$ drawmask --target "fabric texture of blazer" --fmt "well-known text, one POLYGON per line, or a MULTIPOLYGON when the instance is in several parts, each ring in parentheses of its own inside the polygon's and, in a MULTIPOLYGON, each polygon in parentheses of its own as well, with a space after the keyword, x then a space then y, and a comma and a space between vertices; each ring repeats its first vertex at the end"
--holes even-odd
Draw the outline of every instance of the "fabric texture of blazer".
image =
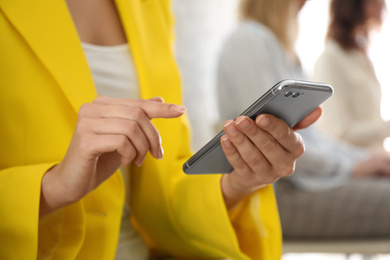
MULTIPOLYGON (((0 63, 0 117, 1 121, 0 136, 0 260, 60 259, 114 259, 117 244, 125 194, 124 182, 119 171, 80 201, 39 219, 39 211, 41 180, 46 171, 62 160, 72 136, 77 119, 77 112, 83 103, 92 102, 96 95, 92 78, 76 31, 66 5, 65 1, 33 0, 0 0, 0 63)), ((268 186, 244 200, 234 211, 227 212, 220 187, 220 175, 187 176, 182 171, 182 165, 192 154, 189 143, 189 128, 186 116, 174 119, 152 119, 161 134, 165 155, 163 160, 157 160, 148 154, 142 167, 132 167, 131 192, 132 222, 156 255, 180 258, 281 259, 281 233, 277 209, 272 186, 268 186)), ((170 11, 170 2, 163 0, 117 0, 116 2, 135 62, 142 98, 161 96, 166 102, 182 104, 179 73, 172 52, 172 33, 173 21, 170 11)))

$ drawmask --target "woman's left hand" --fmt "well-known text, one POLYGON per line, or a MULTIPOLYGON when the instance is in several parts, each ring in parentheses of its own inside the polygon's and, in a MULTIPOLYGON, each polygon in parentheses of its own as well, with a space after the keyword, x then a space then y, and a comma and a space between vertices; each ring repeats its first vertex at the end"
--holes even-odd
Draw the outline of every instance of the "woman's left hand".
POLYGON ((225 121, 224 128, 226 135, 221 137, 221 144, 224 152, 228 160, 234 169, 230 174, 223 175, 221 182, 222 190, 226 205, 228 209, 235 206, 245 197, 268 184, 270 184, 283 177, 289 176, 294 172, 296 160, 304 153, 304 144, 301 137, 295 130, 302 129, 307 127, 315 122, 321 115, 321 109, 317 108, 300 122, 293 128, 289 127, 284 121, 268 114, 259 115, 254 121, 247 117, 243 116, 238 117, 235 121, 231 120, 225 121))

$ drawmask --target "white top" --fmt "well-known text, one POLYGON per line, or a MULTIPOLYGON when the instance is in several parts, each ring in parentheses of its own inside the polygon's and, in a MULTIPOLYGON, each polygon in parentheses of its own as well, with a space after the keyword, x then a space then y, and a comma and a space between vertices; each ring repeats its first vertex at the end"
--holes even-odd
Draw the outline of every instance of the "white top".
MULTIPOLYGON (((284 79, 305 79, 299 63, 295 60, 289 57, 276 37, 268 28, 257 22, 251 21, 242 21, 227 40, 221 52, 218 69, 218 93, 221 122, 234 118, 276 83, 284 79)), ((365 151, 342 142, 335 142, 321 133, 315 126, 311 126, 306 129, 299 131, 305 143, 306 151, 298 160, 294 174, 284 179, 290 181, 303 190, 317 192, 342 186, 349 181, 355 163, 366 155, 365 151)))
MULTIPOLYGON (((104 95, 112 97, 129 98, 139 98, 139 86, 135 68, 130 50, 127 44, 115 46, 99 46, 85 43, 81 43, 90 68, 95 85, 96 90, 98 95, 104 95)), ((129 169, 123 167, 121 171, 126 187, 126 201, 124 207, 122 218, 120 234, 118 244, 115 260, 126 260, 130 259, 145 260, 149 258, 149 251, 147 246, 140 235, 135 230, 130 221, 129 193, 130 181, 130 176, 129 169)))
POLYGON ((135 68, 130 50, 127 44, 112 46, 99 46, 86 43, 81 43, 89 65, 98 95, 102 95, 121 98, 139 98, 139 86, 135 68))
POLYGON ((390 122, 384 122, 380 115, 381 93, 381 88, 375 74, 373 66, 368 58, 361 52, 357 50, 346 51, 338 44, 334 41, 330 40, 326 43, 325 49, 317 61, 315 66, 313 78, 316 81, 326 82, 332 85, 335 91, 333 97, 322 105, 324 112, 319 122, 322 129, 337 139, 343 139, 353 144, 365 147, 368 147, 383 151, 383 142, 386 137, 390 135, 390 122))

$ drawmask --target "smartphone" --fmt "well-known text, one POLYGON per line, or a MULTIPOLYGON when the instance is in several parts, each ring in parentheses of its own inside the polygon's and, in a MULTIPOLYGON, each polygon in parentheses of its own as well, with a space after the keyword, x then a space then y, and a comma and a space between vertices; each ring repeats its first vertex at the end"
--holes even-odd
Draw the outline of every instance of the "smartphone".
MULTIPOLYGON (((333 90, 332 86, 322 83, 305 81, 291 80, 283 80, 275 85, 244 111, 241 115, 247 116, 254 120, 260 114, 264 113, 271 114, 285 121, 291 128, 299 122, 316 108, 333 94, 333 90)), ((226 133, 222 130, 203 147, 188 160, 183 164, 183 171, 187 174, 207 174, 230 173, 233 169, 225 156, 220 143, 220 137, 226 133)))

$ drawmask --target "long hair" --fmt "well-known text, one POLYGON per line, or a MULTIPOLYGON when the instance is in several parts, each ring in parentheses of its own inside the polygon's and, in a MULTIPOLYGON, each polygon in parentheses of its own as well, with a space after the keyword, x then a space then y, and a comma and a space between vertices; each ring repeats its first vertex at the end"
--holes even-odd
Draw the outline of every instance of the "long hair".
POLYGON ((296 18, 294 14, 295 1, 289 0, 242 0, 240 3, 240 19, 247 20, 253 20, 258 22, 269 28, 276 36, 287 51, 295 54, 294 49, 295 42, 298 32, 298 24, 295 20, 296 18))
MULTIPOLYGON (((364 9, 366 0, 332 0, 330 6, 330 21, 328 29, 326 38, 335 40, 342 47, 347 50, 350 49, 359 48, 359 46, 356 37, 359 28, 360 28, 366 23, 366 19, 364 9)), ((368 31, 360 31, 364 37, 368 37, 368 31)))

